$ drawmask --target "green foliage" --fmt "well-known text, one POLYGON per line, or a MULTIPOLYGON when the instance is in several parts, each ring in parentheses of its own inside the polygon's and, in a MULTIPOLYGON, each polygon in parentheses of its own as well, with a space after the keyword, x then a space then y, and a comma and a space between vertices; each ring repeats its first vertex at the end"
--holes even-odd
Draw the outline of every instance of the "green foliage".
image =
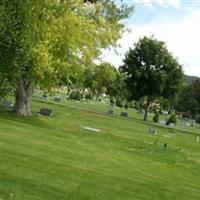
POLYGON ((177 118, 175 114, 172 114, 168 120, 167 119, 167 124, 168 126, 171 122, 172 123, 176 124, 177 122, 177 118))
POLYGON ((80 91, 79 90, 76 90, 72 91, 69 97, 69 99, 74 100, 80 101, 82 99, 82 95, 80 91))
POLYGON ((156 123, 158 123, 159 119, 159 114, 160 113, 156 112, 153 118, 153 121, 156 123))
MULTIPOLYGON (((122 5, 118 6, 111 0, 92 1, 91 3, 84 3, 83 0, 59 0, 47 0, 43 1, 39 0, 31 0, 27 1, 23 0, 3 0, 0 4, 0 69, 3 68, 6 73, 10 73, 16 84, 19 83, 25 88, 30 85, 32 87, 39 85, 40 87, 49 89, 53 86, 57 85, 63 82, 72 85, 76 84, 80 85, 83 80, 83 70, 92 63, 101 53, 102 48, 106 48, 110 46, 115 46, 117 41, 125 29, 122 20, 128 17, 133 8, 122 5)), ((28 89, 24 92, 29 93, 28 89)))
POLYGON ((93 98, 93 94, 90 90, 86 92, 88 93, 85 94, 85 99, 92 100, 93 98))
POLYGON ((116 104, 117 106, 122 108, 124 105, 124 103, 122 99, 118 98, 116 100, 116 104))
POLYGON ((112 97, 110 97, 110 104, 114 104, 115 102, 114 98, 112 97))
POLYGON ((200 113, 200 79, 196 79, 193 83, 194 84, 185 87, 180 94, 179 99, 176 106, 176 109, 180 112, 184 113, 184 114, 194 118, 196 118, 194 117, 200 113))
POLYGON ((106 63, 102 63, 99 65, 95 65, 85 70, 84 76, 85 78, 84 83, 84 87, 87 88, 88 88, 98 97, 102 94, 104 93, 112 97, 116 97, 119 96, 120 92, 119 88, 121 83, 122 85, 122 81, 120 81, 120 75, 114 66, 110 64, 105 62, 106 63))
POLYGON ((124 74, 126 78, 125 80, 129 91, 130 99, 138 100, 142 98, 146 97, 146 103, 145 107, 148 108, 153 100, 157 98, 162 97, 170 99, 174 98, 181 87, 183 77, 182 68, 177 61, 167 49, 164 42, 156 40, 152 37, 144 37, 137 42, 132 50, 130 48, 126 55, 124 60, 124 64, 120 67, 120 71, 124 74))
POLYGON ((0 72, 0 84, 1 82, 0 87, 0 99, 4 97, 10 93, 12 90, 13 92, 12 84, 9 80, 8 78, 8 74, 5 74, 0 72))

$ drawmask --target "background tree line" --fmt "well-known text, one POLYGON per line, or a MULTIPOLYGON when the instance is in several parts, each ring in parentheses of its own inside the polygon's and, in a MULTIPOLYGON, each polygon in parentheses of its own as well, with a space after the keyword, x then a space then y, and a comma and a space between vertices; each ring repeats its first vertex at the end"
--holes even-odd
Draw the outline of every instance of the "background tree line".
POLYGON ((139 107, 145 109, 144 120, 147 120, 148 112, 154 103, 158 103, 163 110, 177 109, 175 110, 188 116, 198 118, 200 100, 199 93, 199 80, 196 80, 191 86, 184 85, 184 79, 182 67, 174 56, 168 51, 164 42, 158 40, 153 37, 143 37, 129 49, 124 58, 123 63, 118 70, 110 64, 105 62, 98 65, 94 62, 100 55, 102 49, 111 46, 115 47, 117 41, 125 30, 125 28, 121 21, 129 16, 133 12, 133 7, 128 7, 123 4, 120 6, 109 0, 90 1, 86 0, 59 0, 61 1, 53 0, 44 1, 36 0, 32 1, 16 0, 11 1, 7 0, 2 0, 0 4, 0 18, 2 23, 0 25, 0 79, 1 83, 0 90, 0 97, 7 95, 10 91, 15 93, 15 102, 14 111, 21 115, 31 115, 31 98, 36 86, 42 89, 50 89, 56 86, 66 86, 70 95, 73 90, 71 98, 81 97, 80 92, 85 93, 87 98, 92 99, 92 98, 99 99, 103 93, 120 106, 126 105, 130 102, 134 101, 138 103, 139 107))

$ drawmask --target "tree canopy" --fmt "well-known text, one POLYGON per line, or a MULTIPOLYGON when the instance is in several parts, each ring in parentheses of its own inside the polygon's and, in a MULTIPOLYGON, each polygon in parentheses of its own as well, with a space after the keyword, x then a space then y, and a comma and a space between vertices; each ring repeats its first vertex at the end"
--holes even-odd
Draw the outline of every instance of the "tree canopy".
POLYGON ((0 4, 0 17, 1 21, 0 28, 0 71, 5 71, 12 74, 12 79, 16 84, 16 96, 15 111, 21 115, 31 115, 30 104, 30 100, 35 86, 39 85, 45 88, 49 88, 58 83, 61 78, 68 73, 70 67, 82 66, 83 68, 93 62, 93 60, 99 56, 102 48, 106 48, 111 45, 114 46, 124 30, 121 20, 129 16, 132 8, 124 6, 119 7, 111 0, 88 1, 78 0, 47 0, 43 1, 39 0, 32 0, 28 1, 22 0, 2 0, 0 4))
POLYGON ((180 94, 177 103, 176 107, 177 111, 181 112, 183 113, 185 117, 197 119, 199 122, 200 104, 200 79, 198 78, 190 85, 186 86, 180 94))
POLYGON ((180 88, 182 81, 182 67, 169 51, 168 51, 164 42, 156 40, 154 37, 144 37, 139 40, 135 45, 133 49, 129 49, 126 55, 124 60, 124 64, 120 67, 120 71, 125 75, 126 79, 126 83, 130 94, 129 98, 131 99, 138 100, 143 97, 146 97, 146 102, 144 120, 148 119, 147 118, 147 113, 151 102, 156 98, 161 97, 168 98, 172 98, 176 95, 180 88))

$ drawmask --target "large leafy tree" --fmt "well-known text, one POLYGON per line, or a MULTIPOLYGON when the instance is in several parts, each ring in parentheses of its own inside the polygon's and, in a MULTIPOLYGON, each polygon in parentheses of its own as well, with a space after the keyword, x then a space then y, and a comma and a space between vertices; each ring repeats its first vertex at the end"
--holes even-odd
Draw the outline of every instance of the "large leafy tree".
POLYGON ((50 88, 59 82, 60 78, 69 71, 69 67, 84 66, 89 65, 93 60, 99 56, 101 48, 105 48, 116 43, 124 29, 121 20, 129 15, 131 8, 116 6, 114 2, 110 0, 89 1, 77 0, 47 0, 43 1, 39 0, 1 0, 0 5, 0 68, 14 76, 11 77, 12 82, 16 83, 16 98, 14 111, 22 115, 31 115, 31 98, 36 85, 46 88, 50 88))
POLYGON ((179 98, 176 105, 176 109, 180 112, 184 113, 185 115, 185 116, 194 118, 198 119, 198 118, 200 114, 200 79, 198 78, 191 84, 193 85, 187 85, 182 91, 179 96, 179 98))
POLYGON ((167 49, 165 43, 157 40, 153 37, 144 37, 139 40, 135 45, 133 49, 129 49, 124 60, 124 64, 120 67, 120 71, 126 76, 126 82, 130 95, 130 99, 138 100, 145 97, 146 99, 145 109, 144 120, 147 120, 148 109, 150 105, 156 98, 163 97, 169 99, 175 97, 181 86, 183 77, 182 68, 178 62, 167 49))
POLYGON ((102 63, 98 65, 94 65, 93 67, 86 69, 84 77, 85 77, 84 84, 85 88, 90 89, 91 92, 92 90, 93 95, 96 95, 97 99, 102 93, 106 93, 108 95, 112 95, 113 92, 111 91, 114 89, 117 79, 118 73, 115 67, 109 63, 105 62, 102 63))

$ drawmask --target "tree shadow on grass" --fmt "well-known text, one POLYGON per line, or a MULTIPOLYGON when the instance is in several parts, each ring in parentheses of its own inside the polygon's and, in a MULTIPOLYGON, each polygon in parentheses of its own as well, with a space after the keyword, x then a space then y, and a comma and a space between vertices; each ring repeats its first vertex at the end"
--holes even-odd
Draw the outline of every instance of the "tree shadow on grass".
MULTIPOLYGON (((37 127, 49 129, 52 129, 54 126, 49 123, 48 124, 48 120, 41 120, 43 119, 38 115, 39 114, 34 112, 32 116, 20 116, 14 113, 13 113, 11 109, 7 109, 7 108, 0 107, 0 120, 5 121, 11 121, 18 124, 35 126, 37 127)), ((44 117, 42 118, 46 118, 48 119, 48 117, 44 117)))

